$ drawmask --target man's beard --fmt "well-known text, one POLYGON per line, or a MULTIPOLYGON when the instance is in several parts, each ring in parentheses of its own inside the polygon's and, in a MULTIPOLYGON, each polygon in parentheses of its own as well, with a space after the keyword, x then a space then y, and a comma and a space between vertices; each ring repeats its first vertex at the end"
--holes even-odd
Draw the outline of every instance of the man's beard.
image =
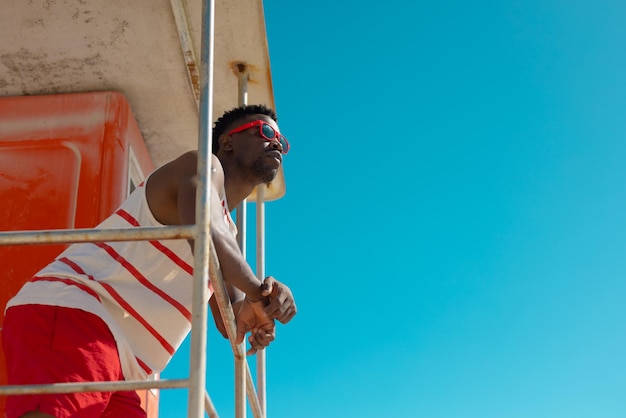
POLYGON ((252 171, 254 175, 258 178, 264 183, 268 183, 272 181, 275 177, 279 169, 272 167, 268 167, 263 157, 259 157, 254 163, 252 167, 252 171))

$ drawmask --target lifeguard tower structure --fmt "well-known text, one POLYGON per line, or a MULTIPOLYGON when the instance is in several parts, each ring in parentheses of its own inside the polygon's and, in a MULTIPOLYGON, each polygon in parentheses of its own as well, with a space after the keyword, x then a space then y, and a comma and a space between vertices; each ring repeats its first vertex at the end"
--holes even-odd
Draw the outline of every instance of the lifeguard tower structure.
MULTIPOLYGON (((0 200, 4 203, 0 215, 0 322, 8 299, 16 293, 20 286, 71 242, 180 238, 196 239, 194 277, 198 297, 194 300, 189 377, 185 379, 104 383, 41 385, 25 387, 7 387, 4 365, 0 360, 0 413, 2 417, 5 395, 37 391, 42 392, 96 391, 117 389, 139 391, 150 418, 158 417, 158 389, 189 387, 188 417, 219 416, 205 390, 207 307, 203 302, 210 274, 224 318, 230 318, 229 329, 235 329, 229 303, 220 284, 221 276, 208 233, 208 195, 206 187, 209 176, 211 122, 225 110, 245 103, 261 103, 275 108, 262 0, 98 0, 0 0, 0 200), (199 187, 196 225, 126 230, 97 230, 93 227, 110 214, 153 169, 191 149, 199 149, 199 187)), ((244 417, 248 406, 255 417, 266 417, 264 354, 257 355, 255 383, 243 348, 231 342, 234 354, 236 417, 244 417)), ((256 202, 257 275, 264 277, 264 202, 281 198, 286 193, 283 169, 272 183, 256 189, 248 199, 256 202)), ((245 255, 246 202, 236 209, 240 245, 245 255)))

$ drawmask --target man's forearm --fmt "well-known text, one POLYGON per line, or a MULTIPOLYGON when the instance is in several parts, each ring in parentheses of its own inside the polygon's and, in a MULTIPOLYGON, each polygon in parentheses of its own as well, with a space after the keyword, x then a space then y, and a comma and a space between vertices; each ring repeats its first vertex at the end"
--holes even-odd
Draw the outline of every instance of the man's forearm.
MULTIPOLYGON (((256 277, 245 259, 241 253, 235 239, 217 233, 212 235, 214 245, 220 264, 220 266, 224 280, 227 284, 241 291, 251 300, 255 301, 263 299, 261 292, 261 288, 262 282, 256 277)), ((231 302, 235 296, 235 301, 239 295, 235 289, 231 297, 231 302)))

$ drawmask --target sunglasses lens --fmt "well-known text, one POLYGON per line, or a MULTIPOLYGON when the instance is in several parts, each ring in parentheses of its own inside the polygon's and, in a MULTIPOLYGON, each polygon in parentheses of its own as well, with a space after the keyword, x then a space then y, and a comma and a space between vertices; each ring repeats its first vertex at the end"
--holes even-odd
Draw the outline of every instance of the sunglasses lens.
POLYGON ((281 144, 283 153, 286 154, 289 149, 289 144, 284 136, 277 133, 271 125, 264 123, 261 127, 261 132, 264 137, 268 140, 273 140, 277 138, 281 144))
POLYGON ((266 123, 261 126, 263 136, 270 140, 275 138, 276 134, 275 130, 268 124, 267 125, 266 123))
POLYGON ((285 155, 289 150, 289 144, 284 136, 280 135, 279 136, 279 140, 281 144, 282 148, 282 151, 285 155))

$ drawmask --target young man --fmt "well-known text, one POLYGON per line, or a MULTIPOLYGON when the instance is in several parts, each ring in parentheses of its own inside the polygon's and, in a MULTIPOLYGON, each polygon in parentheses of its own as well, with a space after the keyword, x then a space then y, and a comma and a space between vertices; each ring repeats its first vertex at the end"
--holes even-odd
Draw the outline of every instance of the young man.
MULTIPOLYGON (((134 380, 162 371, 191 328, 193 243, 182 240, 160 240, 74 244, 33 277, 8 304, 2 336, 10 385, 62 382, 134 380)), ((262 282, 256 278, 239 249, 235 238, 236 228, 229 214, 257 185, 271 181, 277 173, 289 144, 279 132, 274 111, 262 105, 240 107, 227 112, 216 122, 214 130, 211 182, 211 235, 237 319, 237 339, 240 343, 249 331, 250 352, 265 348, 274 338, 274 319, 287 324, 296 313, 296 306, 290 289, 270 276, 262 282)), ((152 173, 99 228, 108 228, 195 224, 195 207, 197 152, 188 152, 152 173)), ((121 392, 12 396, 7 399, 7 417, 145 417, 136 392, 121 392)), ((218 329, 225 336, 225 329, 213 296, 209 300, 218 329)))

